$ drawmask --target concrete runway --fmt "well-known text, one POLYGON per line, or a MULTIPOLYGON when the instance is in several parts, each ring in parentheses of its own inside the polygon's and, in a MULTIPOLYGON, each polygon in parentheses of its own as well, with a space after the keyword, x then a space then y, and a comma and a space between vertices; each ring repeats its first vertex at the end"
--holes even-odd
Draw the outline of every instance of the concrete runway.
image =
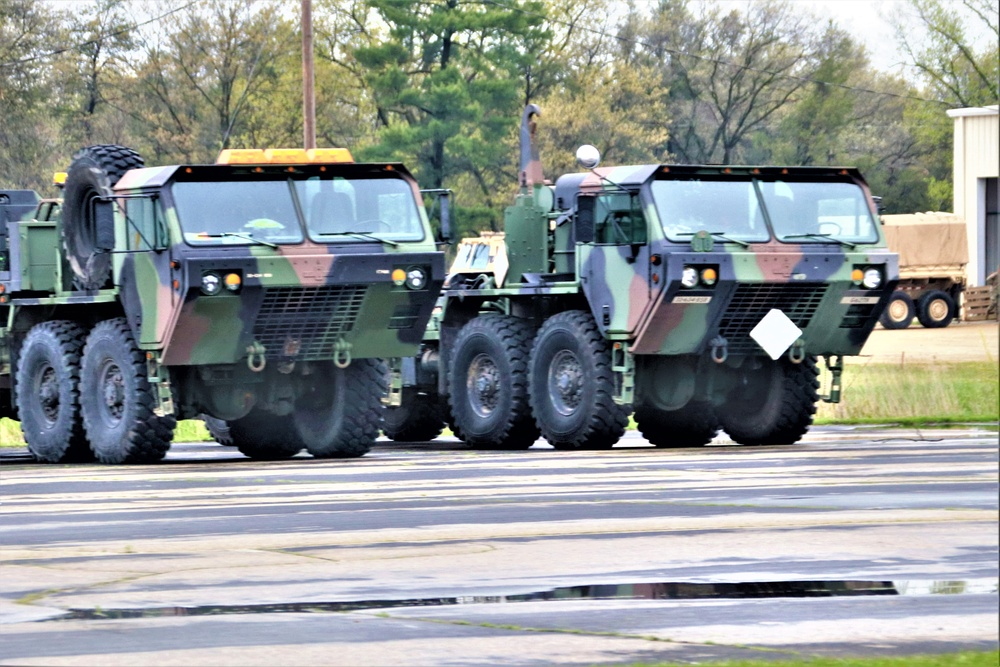
POLYGON ((6 454, 0 466, 0 665, 581 665, 668 661, 686 664, 726 659, 909 654, 998 647, 998 448, 996 427, 929 430, 817 427, 795 447, 736 447, 723 436, 706 449, 656 450, 633 433, 607 452, 558 452, 541 443, 524 452, 475 452, 450 439, 411 444, 381 443, 365 458, 349 461, 314 460, 305 454, 286 462, 251 462, 233 449, 207 443, 174 445, 165 463, 150 466, 40 465, 6 454))

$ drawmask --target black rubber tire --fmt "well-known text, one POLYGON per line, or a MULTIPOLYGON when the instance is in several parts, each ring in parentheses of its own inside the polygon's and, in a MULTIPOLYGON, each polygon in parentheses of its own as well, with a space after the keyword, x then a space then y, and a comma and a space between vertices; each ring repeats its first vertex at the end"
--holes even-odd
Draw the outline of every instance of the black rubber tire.
POLYGON ((885 329, 900 329, 907 328, 912 321, 915 315, 915 306, 912 299, 906 292, 900 291, 893 292, 885 309, 879 317, 879 321, 885 329))
POLYGON ((88 440, 96 458, 103 463, 152 463, 162 459, 170 447, 176 423, 175 415, 157 416, 154 412, 156 401, 154 388, 149 384, 145 355, 138 349, 128 325, 123 317, 99 322, 88 335, 81 366, 80 395, 81 412, 88 440))
POLYGON ((955 317, 957 310, 955 301, 948 293, 941 290, 931 290, 920 297, 917 306, 917 317, 922 326, 926 328, 943 328, 948 326, 955 317))
POLYGON ((527 361, 535 328, 528 322, 511 316, 489 314, 477 317, 466 324, 456 337, 448 373, 449 401, 455 426, 453 430, 466 444, 479 449, 528 449, 537 440, 539 432, 532 417, 528 400, 527 361))
POLYGON ((818 371, 815 357, 807 356, 800 364, 794 364, 783 358, 777 361, 762 360, 763 367, 755 370, 747 368, 742 371, 740 386, 731 392, 727 401, 717 411, 722 428, 734 441, 744 445, 779 445, 796 443, 808 430, 815 414, 819 388, 818 371))
POLYGON ((224 420, 213 417, 206 414, 200 414, 199 417, 203 422, 207 431, 214 441, 223 446, 235 446, 229 424, 224 420))
POLYGON ((346 368, 337 368, 330 362, 326 371, 316 374, 323 381, 315 383, 310 392, 296 401, 292 421, 297 435, 310 454, 321 459, 337 458, 342 460, 366 455, 375 443, 382 420, 382 398, 388 390, 388 370, 382 359, 356 359, 346 368))
POLYGON ((611 367, 611 348, 589 313, 582 311, 567 311, 550 317, 539 330, 530 356, 529 375, 530 399, 533 415, 543 437, 556 449, 608 449, 618 442, 627 427, 630 407, 616 404, 613 399, 614 379, 611 367))
POLYGON ((110 253, 96 251, 96 229, 90 211, 90 203, 96 198, 111 198, 114 184, 129 170, 142 167, 144 162, 137 152, 129 148, 116 145, 94 145, 82 149, 75 154, 68 169, 63 195, 62 243, 74 275, 74 285, 81 289, 100 289, 108 283, 112 265, 110 253))
POLYGON ((268 461, 289 459, 299 453, 305 447, 292 425, 291 415, 280 416, 254 408, 249 414, 239 419, 228 421, 233 443, 241 453, 252 459, 268 461))
POLYGON ((22 430, 29 452, 38 461, 57 463, 91 461, 93 456, 88 444, 80 412, 80 363, 87 332, 75 322, 59 320, 37 324, 28 333, 21 348, 16 372, 17 398, 22 430))
POLYGON ((639 432, 654 446, 664 448, 702 447, 708 444, 720 431, 720 422, 711 403, 703 401, 692 401, 682 409, 674 410, 660 410, 651 406, 640 406, 636 408, 634 416, 639 432))
POLYGON ((400 407, 384 407, 381 416, 381 426, 383 434, 388 438, 397 442, 423 442, 433 440, 442 434, 445 424, 445 417, 442 413, 441 405, 439 397, 419 392, 413 388, 403 388, 400 407))

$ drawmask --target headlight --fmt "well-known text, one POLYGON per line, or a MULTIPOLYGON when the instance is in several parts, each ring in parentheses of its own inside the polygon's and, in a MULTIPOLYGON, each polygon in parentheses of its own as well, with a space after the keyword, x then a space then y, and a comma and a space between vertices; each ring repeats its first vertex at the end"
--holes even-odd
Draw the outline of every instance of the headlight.
POLYGON ((688 288, 695 287, 698 283, 699 277, 698 272, 694 267, 686 266, 683 270, 681 280, 682 287, 688 288))
POLYGON ((222 281, 218 275, 212 272, 203 274, 201 281, 201 287, 203 292, 207 295, 214 295, 219 293, 222 287, 222 281))
POLYGON ((426 272, 421 268, 417 267, 413 267, 407 270, 405 283, 408 288, 415 290, 425 289, 427 282, 426 272))
POLYGON ((864 271, 862 282, 863 286, 868 289, 875 289, 881 286, 882 282, 882 274, 877 268, 869 268, 864 271))

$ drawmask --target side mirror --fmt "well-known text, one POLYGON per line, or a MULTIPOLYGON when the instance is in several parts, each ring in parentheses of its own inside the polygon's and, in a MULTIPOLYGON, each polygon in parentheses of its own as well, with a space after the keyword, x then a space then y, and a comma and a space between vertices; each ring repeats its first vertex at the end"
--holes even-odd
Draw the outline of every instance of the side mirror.
POLYGON ((99 200, 93 200, 93 214, 94 246, 97 251, 104 252, 108 252, 114 250, 115 246, 114 213, 113 204, 111 201, 99 200))
POLYGON ((576 211, 576 218, 574 226, 575 238, 576 242, 581 243, 593 243, 595 236, 595 213, 597 196, 593 194, 585 194, 581 193, 577 196, 576 211))
POLYGON ((439 194, 440 218, 440 233, 441 241, 447 243, 451 243, 452 239, 452 233, 450 219, 450 191, 446 191, 439 194))

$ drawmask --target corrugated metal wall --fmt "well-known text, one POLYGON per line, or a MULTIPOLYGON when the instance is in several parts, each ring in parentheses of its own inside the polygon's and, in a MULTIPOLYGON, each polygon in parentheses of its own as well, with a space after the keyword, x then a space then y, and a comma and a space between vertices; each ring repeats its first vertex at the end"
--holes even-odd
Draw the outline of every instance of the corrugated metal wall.
POLYGON ((967 279, 971 285, 983 285, 984 277, 998 268, 985 266, 987 243, 997 243, 997 220, 995 215, 987 216, 987 212, 994 213, 997 209, 997 202, 987 202, 987 192, 996 193, 996 187, 988 187, 987 179, 997 179, 1000 175, 1000 113, 995 106, 987 109, 961 109, 948 112, 955 122, 954 137, 954 212, 966 219, 969 245, 969 263, 967 269, 967 279))

